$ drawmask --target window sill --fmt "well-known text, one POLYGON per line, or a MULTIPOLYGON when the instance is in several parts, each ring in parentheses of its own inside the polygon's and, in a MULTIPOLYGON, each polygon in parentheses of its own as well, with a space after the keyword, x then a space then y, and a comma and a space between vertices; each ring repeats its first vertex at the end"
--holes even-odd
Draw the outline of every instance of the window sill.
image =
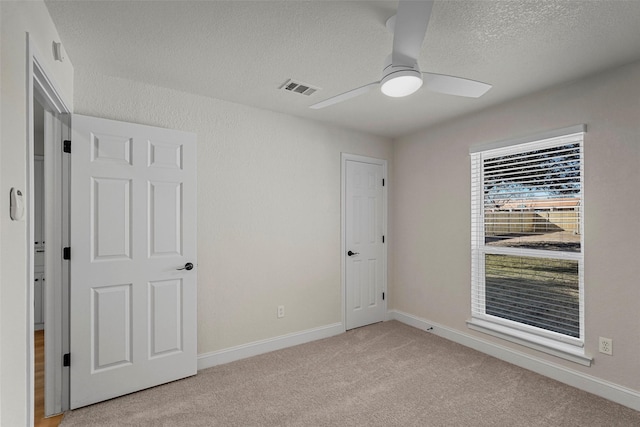
POLYGON ((469 328, 495 337, 549 354, 586 366, 591 366, 592 358, 584 354, 584 349, 568 344, 563 343, 547 338, 528 333, 497 324, 488 321, 475 318, 472 318, 466 322, 469 328))

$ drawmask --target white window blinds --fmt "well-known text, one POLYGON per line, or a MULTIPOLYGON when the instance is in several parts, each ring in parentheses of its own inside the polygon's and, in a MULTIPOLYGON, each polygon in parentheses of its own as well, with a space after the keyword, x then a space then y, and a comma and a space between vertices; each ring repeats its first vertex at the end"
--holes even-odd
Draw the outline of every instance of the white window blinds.
POLYGON ((583 223, 582 219, 583 197, 583 132, 471 153, 472 191, 472 317, 511 328, 517 334, 532 334, 575 345, 582 345, 583 331, 583 264, 582 249, 583 223))

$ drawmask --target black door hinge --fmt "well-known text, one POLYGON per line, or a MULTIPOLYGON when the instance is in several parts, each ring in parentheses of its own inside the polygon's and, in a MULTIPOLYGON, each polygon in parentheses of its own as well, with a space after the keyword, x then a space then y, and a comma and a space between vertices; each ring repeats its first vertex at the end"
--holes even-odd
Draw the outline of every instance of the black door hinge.
POLYGON ((63 259, 66 260, 70 260, 71 255, 70 251, 70 247, 64 247, 63 250, 63 259))
POLYGON ((385 300, 385 292, 383 292, 382 295, 382 299, 385 300))
POLYGON ((385 184, 385 180, 383 177, 382 181, 382 185, 384 188, 385 184))
POLYGON ((382 243, 385 243, 385 237, 383 234, 382 239, 382 243))
POLYGON ((63 355, 63 367, 70 367, 70 353, 67 353, 63 355))
POLYGON ((63 152, 67 153, 71 153, 71 140, 64 140, 63 143, 63 152))

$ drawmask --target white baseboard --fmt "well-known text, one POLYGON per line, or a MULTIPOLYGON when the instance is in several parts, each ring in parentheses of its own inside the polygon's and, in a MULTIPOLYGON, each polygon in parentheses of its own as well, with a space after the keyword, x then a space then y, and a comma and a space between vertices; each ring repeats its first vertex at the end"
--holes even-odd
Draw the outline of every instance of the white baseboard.
POLYGON ((526 369, 612 401, 640 412, 640 392, 588 375, 518 351, 510 348, 504 347, 418 317, 400 311, 392 310, 388 312, 388 318, 397 320, 403 323, 431 333, 526 369))
POLYGON ((345 328, 342 322, 328 325, 303 331, 258 341, 213 352, 198 355, 197 359, 197 364, 198 370, 204 369, 223 364, 274 351, 337 335, 345 332, 345 328))

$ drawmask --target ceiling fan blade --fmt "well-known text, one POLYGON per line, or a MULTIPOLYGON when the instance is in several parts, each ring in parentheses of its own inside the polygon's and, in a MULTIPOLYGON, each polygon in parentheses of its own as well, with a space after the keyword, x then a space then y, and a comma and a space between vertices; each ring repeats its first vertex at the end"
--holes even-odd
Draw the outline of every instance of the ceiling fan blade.
POLYGON ((485 83, 459 77, 425 72, 423 75, 423 81, 425 86, 431 91, 445 94, 468 97, 477 98, 485 94, 488 90, 492 88, 492 85, 485 83))
POLYGON ((318 103, 312 105, 308 108, 319 109, 339 103, 355 97, 365 93, 369 91, 373 86, 379 85, 380 82, 374 82, 358 88, 343 93, 327 99, 318 103))
POLYGON ((433 4, 433 1, 424 1, 426 0, 415 1, 401 0, 399 3, 395 21, 395 25, 392 56, 392 63, 394 66, 401 65, 412 66, 416 63, 422 47, 430 17, 433 4))

